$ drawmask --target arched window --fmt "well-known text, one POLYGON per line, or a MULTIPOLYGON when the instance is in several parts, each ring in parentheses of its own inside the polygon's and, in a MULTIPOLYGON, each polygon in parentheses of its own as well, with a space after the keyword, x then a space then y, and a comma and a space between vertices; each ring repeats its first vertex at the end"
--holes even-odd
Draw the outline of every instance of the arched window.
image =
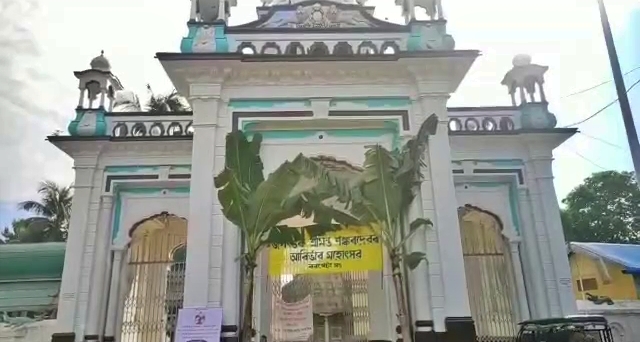
POLYGON ((305 50, 303 46, 300 42, 290 42, 292 43, 288 44, 285 50, 285 54, 296 55, 303 55, 305 54, 305 50))
POLYGON ((518 311, 517 292, 513 270, 513 265, 508 243, 502 233, 503 225, 499 217, 492 213, 470 205, 458 209, 466 279, 472 316, 474 321, 479 342, 493 342, 516 336, 516 328, 518 321, 518 311))
POLYGON ((314 42, 309 49, 309 55, 327 55, 329 54, 329 50, 325 43, 321 42, 314 42))
POLYGON ((339 42, 334 46, 333 53, 335 55, 351 55, 353 54, 353 50, 351 46, 348 42, 339 42))

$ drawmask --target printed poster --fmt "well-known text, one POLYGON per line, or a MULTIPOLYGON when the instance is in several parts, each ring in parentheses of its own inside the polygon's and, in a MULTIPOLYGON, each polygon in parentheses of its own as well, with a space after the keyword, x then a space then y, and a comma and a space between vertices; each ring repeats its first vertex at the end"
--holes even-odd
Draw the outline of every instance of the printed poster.
POLYGON ((286 303, 281 300, 276 300, 273 319, 275 324, 272 324, 272 335, 275 340, 284 341, 307 341, 313 334, 313 319, 312 296, 310 295, 300 301, 292 303, 286 303))
POLYGON ((222 319, 222 308, 184 308, 179 310, 178 317, 178 323, 176 329, 176 342, 220 342, 222 319))
POLYGON ((382 270, 383 263, 382 252, 382 245, 379 237, 371 227, 350 227, 335 232, 331 232, 319 237, 310 238, 308 235, 304 242, 297 245, 283 244, 272 244, 269 248, 269 275, 275 276, 285 274, 323 274, 359 271, 382 270))

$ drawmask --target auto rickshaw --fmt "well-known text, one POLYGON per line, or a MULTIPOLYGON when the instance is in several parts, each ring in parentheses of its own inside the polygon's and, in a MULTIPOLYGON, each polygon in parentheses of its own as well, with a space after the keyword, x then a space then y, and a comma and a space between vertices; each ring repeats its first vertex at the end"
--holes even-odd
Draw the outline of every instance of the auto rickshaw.
POLYGON ((556 318, 529 320, 519 323, 520 329, 516 341, 519 342, 614 342, 611 330, 606 319, 602 316, 592 315, 581 315, 577 316, 569 316, 562 318, 556 318))

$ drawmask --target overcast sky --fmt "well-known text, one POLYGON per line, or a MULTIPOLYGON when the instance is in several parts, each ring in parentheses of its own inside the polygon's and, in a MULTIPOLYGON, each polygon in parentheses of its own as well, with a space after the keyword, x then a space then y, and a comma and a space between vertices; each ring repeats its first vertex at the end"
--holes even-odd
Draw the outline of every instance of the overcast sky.
MULTIPOLYGON (((39 181, 46 179, 69 185, 73 179, 71 159, 45 141, 45 137, 57 129, 65 130, 73 116, 78 94, 77 81, 71 72, 88 68, 89 61, 104 49, 114 72, 127 88, 145 97, 145 84, 150 83, 157 92, 169 91, 172 87, 154 53, 179 51, 180 39, 185 34, 189 11, 189 0, 121 0, 99 1, 73 0, 1 0, 0 5, 0 159, 0 228, 19 215, 14 208, 19 201, 36 198, 35 190, 39 181)), ((482 54, 449 104, 458 106, 509 105, 510 101, 505 89, 499 83, 511 64, 511 58, 518 53, 532 54, 535 63, 549 66, 545 90, 561 127, 587 117, 615 98, 614 85, 608 84, 580 95, 563 97, 611 78, 595 0, 442 0, 450 31, 457 43, 457 48, 482 50, 482 54)), ((585 133, 577 135, 555 151, 556 188, 560 199, 592 172, 608 169, 630 170, 632 166, 622 123, 617 105, 578 127, 585 133)), ((607 0, 619 47, 624 71, 640 66, 640 48, 640 33, 633 36, 629 32, 640 32, 640 5, 639 0, 607 0), (632 30, 630 19, 633 12, 636 19, 632 30)), ((231 25, 241 24, 255 19, 256 0, 239 0, 239 6, 232 9, 231 25)), ((368 5, 376 6, 376 17, 400 22, 400 11, 391 0, 370 0, 368 5)), ((640 111, 640 88, 629 92, 636 111, 640 111)), ((628 85, 640 78, 639 71, 627 75, 628 85)))

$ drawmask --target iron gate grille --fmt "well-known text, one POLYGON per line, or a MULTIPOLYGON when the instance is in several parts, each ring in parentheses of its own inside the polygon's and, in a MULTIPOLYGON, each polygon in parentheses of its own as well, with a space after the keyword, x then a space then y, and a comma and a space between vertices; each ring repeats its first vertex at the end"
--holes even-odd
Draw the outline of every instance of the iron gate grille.
POLYGON ((517 305, 512 265, 502 232, 501 223, 490 215, 472 209, 461 216, 460 223, 465 271, 472 315, 475 323, 478 340, 482 342, 495 342, 514 341, 517 331, 517 305))
POLYGON ((186 230, 177 232, 173 229, 162 229, 145 233, 132 243, 129 263, 127 272, 130 276, 129 290, 124 303, 121 342, 173 342, 178 311, 182 306, 185 273, 186 241, 186 230))
MULTIPOLYGON (((280 307, 278 303, 299 303, 310 298, 313 318, 313 333, 304 341, 323 342, 362 342, 366 341, 370 331, 368 289, 368 271, 326 274, 271 276, 269 282, 272 294, 271 303, 271 318, 278 317, 280 307)), ((274 342, 293 341, 283 333, 278 319, 271 319, 271 335, 274 342)))

